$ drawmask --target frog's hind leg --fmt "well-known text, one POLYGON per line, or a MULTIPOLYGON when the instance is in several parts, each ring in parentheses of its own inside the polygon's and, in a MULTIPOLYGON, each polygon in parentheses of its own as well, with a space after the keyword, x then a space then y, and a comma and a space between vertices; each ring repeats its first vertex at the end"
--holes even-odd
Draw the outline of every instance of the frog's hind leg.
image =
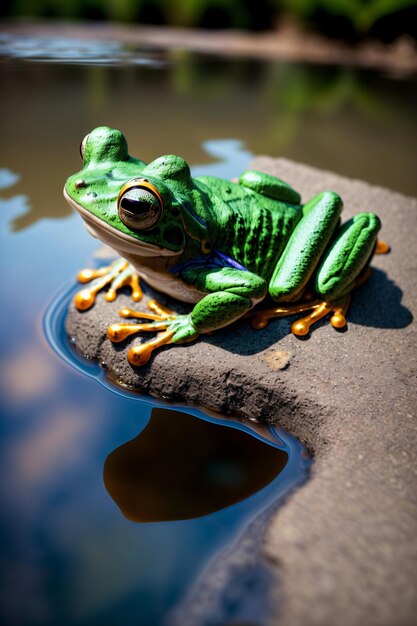
POLYGON ((326 253, 316 273, 315 288, 316 294, 327 300, 333 301, 348 293, 354 288, 358 278, 363 270, 367 267, 377 247, 377 235, 381 226, 379 218, 374 213, 360 213, 343 225, 338 235, 326 253))
POLYGON ((254 329, 258 330, 266 327, 268 323, 271 319, 279 318, 309 311, 309 314, 293 322, 291 326, 291 332, 297 336, 305 336, 310 332, 311 326, 331 313, 330 323, 335 328, 341 329, 346 326, 346 315, 350 302, 350 294, 346 295, 332 302, 323 301, 318 299, 305 301, 293 304, 287 304, 283 303, 278 307, 250 312, 247 316, 252 318, 251 324, 254 329))
POLYGON ((378 239, 376 245, 375 249, 374 254, 380 255, 387 254, 390 252, 390 245, 387 243, 378 239))
POLYGON ((139 302, 142 298, 142 292, 139 281, 139 277, 133 266, 123 259, 119 258, 108 266, 97 269, 87 269, 80 271, 77 278, 80 283, 84 284, 89 283, 88 286, 83 289, 76 294, 74 300, 75 305, 78 310, 83 311, 90 309, 94 304, 98 292, 110 285, 105 297, 107 301, 112 301, 116 299, 118 290, 126 286, 131 288, 131 294, 132 298, 135 302, 139 302))
POLYGON ((295 302, 299 300, 303 293, 327 247, 333 234, 337 228, 342 208, 342 200, 335 192, 323 192, 308 202, 303 208, 303 217, 294 230, 276 266, 269 284, 269 294, 275 302, 295 302))
MULTIPOLYGON (((312 325, 321 319, 331 314, 330 322, 333 327, 341 329, 346 326, 346 315, 350 302, 350 292, 365 281, 369 277, 370 271, 368 266, 373 254, 377 249, 377 236, 380 226, 379 218, 371 213, 363 213, 356 216, 344 225, 335 239, 324 254, 324 258, 317 270, 314 287, 317 300, 285 304, 275 308, 257 312, 253 318, 252 323, 253 328, 262 328, 266 326, 269 319, 302 312, 311 311, 308 315, 294 322, 290 328, 295 335, 304 336, 308 334, 312 325)), ((383 251, 387 251, 384 244, 383 251)))

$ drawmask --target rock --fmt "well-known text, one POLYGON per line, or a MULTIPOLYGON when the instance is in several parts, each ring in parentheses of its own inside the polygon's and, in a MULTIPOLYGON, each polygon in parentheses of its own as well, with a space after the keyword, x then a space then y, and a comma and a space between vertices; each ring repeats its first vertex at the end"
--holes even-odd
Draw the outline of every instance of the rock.
MULTIPOLYGON (((125 384, 165 398, 203 405, 221 413, 274 422, 302 440, 315 456, 311 479, 275 513, 266 533, 262 550, 278 573, 280 604, 270 623, 291 626, 359 626, 400 626, 415 623, 417 600, 414 583, 417 578, 417 506, 416 331, 411 317, 417 303, 415 242, 417 201, 387 190, 282 159, 259 157, 251 166, 281 177, 302 193, 304 201, 326 188, 337 192, 345 199, 344 220, 361 211, 375 211, 383 221, 381 237, 393 247, 390 255, 374 257, 372 279, 354 294, 346 332, 335 331, 328 323, 321 323, 306 341, 289 334, 290 319, 274 320, 266 329, 254 332, 245 320, 190 345, 164 348, 143 368, 136 370, 127 363, 128 342, 115 348, 106 337, 107 326, 117 320, 119 307, 131 303, 127 295, 110 304, 100 299, 93 309, 81 314, 71 308, 66 325, 70 335, 75 337, 80 351, 105 363, 111 375, 125 384)), ((168 307, 174 303, 157 295, 168 307)))

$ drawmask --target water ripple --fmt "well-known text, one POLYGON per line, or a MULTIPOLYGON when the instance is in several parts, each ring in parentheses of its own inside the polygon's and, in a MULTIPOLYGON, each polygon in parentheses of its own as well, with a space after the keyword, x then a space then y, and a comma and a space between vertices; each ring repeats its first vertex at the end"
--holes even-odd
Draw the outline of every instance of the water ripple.
POLYGON ((59 63, 98 65, 130 65, 149 66, 153 68, 164 67, 168 64, 168 60, 162 57, 161 53, 154 51, 131 47, 127 47, 117 41, 103 41, 73 38, 30 36, 16 36, 5 34, 0 36, 0 56, 25 60, 45 61, 59 63))

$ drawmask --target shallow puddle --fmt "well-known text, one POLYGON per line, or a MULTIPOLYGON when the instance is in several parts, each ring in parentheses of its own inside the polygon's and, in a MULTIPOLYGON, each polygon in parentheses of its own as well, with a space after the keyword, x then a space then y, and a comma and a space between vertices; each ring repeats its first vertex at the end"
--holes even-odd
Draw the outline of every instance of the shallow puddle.
MULTIPOLYGON (((268 614, 268 585, 269 575, 259 551, 269 512, 277 507, 291 491, 307 478, 311 461, 299 441, 272 425, 253 424, 209 413, 196 407, 179 405, 135 393, 114 384, 97 362, 83 358, 66 336, 64 323, 69 302, 78 286, 72 285, 61 292, 49 308, 44 319, 44 332, 53 349, 86 380, 93 404, 105 392, 105 413, 110 414, 115 434, 104 436, 100 457, 91 464, 95 485, 84 499, 84 509, 76 514, 71 524, 77 526, 79 516, 89 519, 94 537, 89 567, 78 563, 79 577, 94 575, 94 587, 111 594, 132 593, 122 606, 112 601, 107 615, 117 623, 141 625, 183 624, 192 591, 204 572, 218 562, 222 564, 241 549, 239 542, 256 523, 258 530, 249 532, 251 561, 242 565, 241 579, 258 579, 250 590, 234 581, 238 602, 231 605, 223 602, 221 594, 227 592, 232 582, 225 582, 207 616, 208 623, 225 624, 248 617, 246 605, 259 616, 268 614), (112 570, 123 571, 129 582, 127 589, 117 578, 113 589, 112 570), (102 527, 112 528, 103 537, 102 527)), ((97 621, 79 623, 101 623, 94 590, 88 584, 84 592, 97 621)), ((97 434, 102 428, 99 419, 95 426, 97 434)))
POLYGON ((288 458, 287 453, 232 427, 221 426, 180 411, 155 408, 145 429, 135 438, 116 449, 107 457, 104 468, 104 480, 106 489, 128 519, 137 522, 149 522, 197 518, 239 502, 260 490, 272 481, 283 470, 288 458))

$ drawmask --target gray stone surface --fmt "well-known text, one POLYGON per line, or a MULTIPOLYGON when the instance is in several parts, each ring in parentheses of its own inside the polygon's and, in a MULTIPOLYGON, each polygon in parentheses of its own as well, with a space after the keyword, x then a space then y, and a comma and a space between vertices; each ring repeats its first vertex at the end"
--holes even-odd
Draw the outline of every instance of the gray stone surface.
POLYGON ((84 315, 71 310, 67 324, 69 333, 76 337, 80 350, 103 361, 117 379, 123 378, 125 383, 169 399, 190 401, 224 413, 275 422, 302 440, 315 455, 311 479, 276 512, 265 534, 264 554, 278 573, 276 593, 281 600, 269 623, 287 626, 374 626, 412 625, 417 623, 417 499, 416 330, 412 321, 417 302, 415 245, 417 218, 417 201, 393 192, 282 159, 257 158, 253 166, 285 179, 302 193, 304 201, 321 190, 331 189, 341 194, 345 202, 344 219, 361 210, 375 210, 384 222, 381 237, 392 245, 392 253, 373 259, 374 270, 370 281, 355 294, 349 315, 348 332, 337 332, 327 323, 322 323, 306 341, 289 335, 290 319, 275 320, 263 331, 253 331, 246 320, 188 346, 169 347, 156 354, 148 365, 136 371, 126 362, 127 345, 115 349, 105 337, 107 325, 117 320, 119 306, 129 301, 126 296, 114 304, 98 305, 84 315))

